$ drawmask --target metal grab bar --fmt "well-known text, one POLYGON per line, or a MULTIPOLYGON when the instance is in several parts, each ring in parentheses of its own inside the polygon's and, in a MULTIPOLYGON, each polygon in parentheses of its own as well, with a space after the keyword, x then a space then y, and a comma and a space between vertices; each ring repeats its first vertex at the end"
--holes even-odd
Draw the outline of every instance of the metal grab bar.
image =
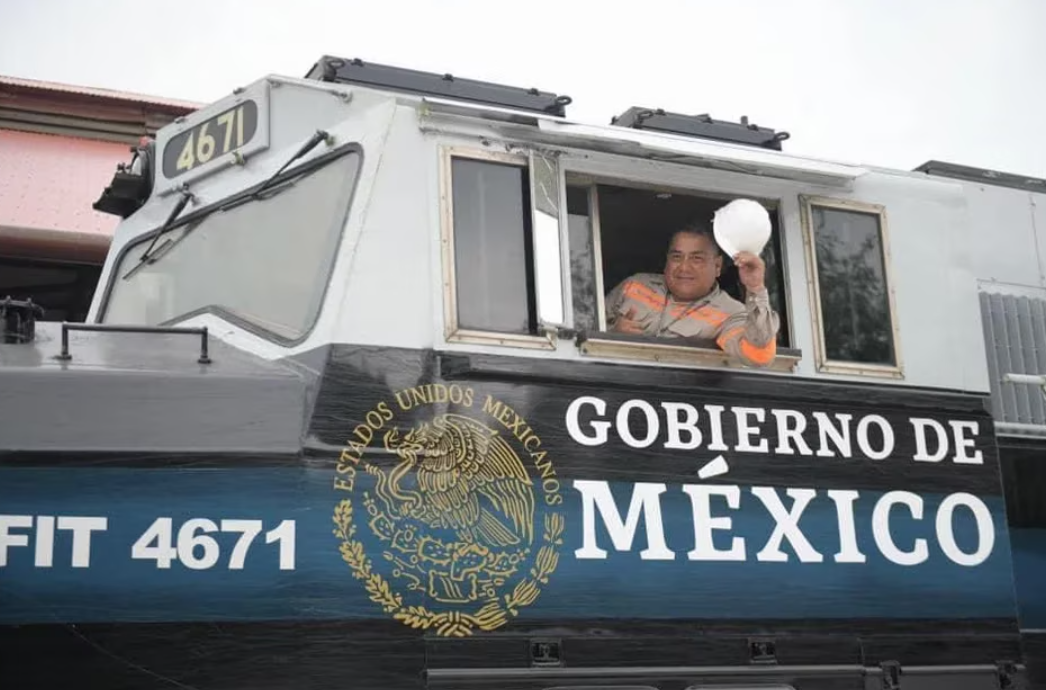
POLYGON ((164 327, 134 326, 110 324, 84 324, 63 322, 61 336, 61 353, 55 356, 57 360, 67 361, 72 359, 69 349, 68 333, 73 330, 82 331, 109 332, 174 334, 201 335, 200 354, 197 362, 203 364, 212 364, 208 351, 208 331, 207 327, 192 328, 188 327, 164 327))

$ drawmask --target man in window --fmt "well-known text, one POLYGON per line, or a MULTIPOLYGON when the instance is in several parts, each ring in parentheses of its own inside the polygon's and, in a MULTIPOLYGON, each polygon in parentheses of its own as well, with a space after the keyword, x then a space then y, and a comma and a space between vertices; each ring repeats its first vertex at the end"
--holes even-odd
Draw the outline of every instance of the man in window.
POLYGON ((672 235, 663 274, 639 273, 621 282, 607 295, 606 308, 609 329, 621 333, 680 339, 698 344, 713 342, 726 353, 752 367, 768 367, 775 358, 779 316, 772 310, 764 283, 765 265, 760 257, 749 252, 741 252, 733 258, 746 293, 746 303, 741 303, 720 289, 718 281, 722 268, 722 255, 709 229, 692 223, 672 235))

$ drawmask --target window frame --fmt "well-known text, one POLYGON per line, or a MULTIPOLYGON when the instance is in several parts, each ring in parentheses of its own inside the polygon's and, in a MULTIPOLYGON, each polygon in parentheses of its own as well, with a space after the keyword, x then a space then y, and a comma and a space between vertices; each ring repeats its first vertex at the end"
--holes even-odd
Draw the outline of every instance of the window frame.
MULTIPOLYGON (((592 235, 593 270, 596 285, 597 321, 600 331, 605 332, 607 327, 605 309, 605 302, 606 290, 604 281, 603 260, 603 249, 601 225, 601 214, 599 206, 599 181, 589 176, 575 176, 576 179, 583 180, 588 190, 588 197, 589 219, 592 235)), ((564 188, 568 187, 572 182, 566 179, 568 174, 564 173, 564 188)))
MULTIPOLYGON (((329 231, 337 237, 331 250, 331 259, 317 297, 317 307, 299 337, 289 338, 225 308, 221 305, 212 303, 169 318, 157 325, 168 326, 204 315, 213 315, 263 340, 285 348, 297 347, 308 340, 315 330, 324 309, 344 241, 344 229, 353 210, 367 158, 365 150, 360 142, 354 141, 336 147, 285 171, 270 181, 263 180, 199 208, 177 219, 167 230, 174 230, 188 224, 203 221, 223 205, 246 200, 264 183, 275 187, 291 179, 305 177, 354 154, 357 158, 356 170, 348 184, 343 186, 341 199, 335 201, 337 208, 334 221, 329 231)), ((152 240, 164 228, 162 222, 148 231, 129 239, 119 250, 114 259, 94 323, 108 323, 107 318, 114 288, 121 278, 119 269, 127 255, 137 247, 152 240)))
MULTIPOLYGON (((525 151, 518 153, 494 151, 473 146, 452 144, 439 146, 439 184, 440 230, 442 274, 441 278, 444 321, 443 335, 446 343, 475 344, 546 350, 556 350, 555 334, 529 335, 491 330, 467 329, 459 326, 458 316, 457 269, 456 263, 453 198, 453 159, 465 159, 498 163, 516 166, 524 172, 525 184, 530 185, 532 174, 530 158, 525 151)), ((534 212, 533 200, 523 209, 531 223, 534 212)), ((560 198, 565 200, 565 189, 561 184, 560 198)), ((536 287, 533 294, 528 295, 528 299, 536 300, 536 287)), ((559 246, 563 252, 562 232, 559 246)), ((532 234, 526 241, 533 242, 532 234)), ((566 293, 565 289, 561 294, 561 300, 566 293)), ((563 211, 560 215, 561 227, 563 211)))
POLYGON ((895 283, 892 266, 886 205, 817 195, 799 194, 800 220, 806 264, 807 287, 814 341, 816 371, 820 373, 854 375, 890 379, 904 379, 903 353, 896 304, 895 283), (877 219, 882 250, 883 274, 886 284, 887 302, 895 364, 891 365, 856 362, 830 359, 827 353, 814 232, 813 221, 813 207, 874 215, 877 219))
MULTIPOLYGON (((601 331, 606 329, 603 259, 603 241, 600 224, 598 183, 674 193, 727 201, 741 197, 759 199, 781 218, 780 259, 787 317, 788 339, 792 346, 779 351, 774 363, 757 371, 762 374, 794 374, 804 355, 795 345, 796 331, 786 232, 787 220, 785 213, 798 191, 736 189, 734 185, 691 185, 672 174, 673 180, 648 179, 623 172, 590 169, 584 162, 572 158, 568 149, 559 157, 560 255, 564 271, 561 292, 564 314, 568 322, 565 333, 551 327, 543 334, 525 334, 462 328, 458 321, 457 267, 455 257, 453 194, 453 160, 458 159, 486 161, 517 166, 524 172, 525 183, 533 185, 531 149, 525 143, 493 151, 482 138, 478 144, 457 142, 438 145, 438 175, 441 281, 443 308, 443 339, 446 344, 466 344, 555 351, 560 338, 577 333, 573 310, 573 283, 569 265, 570 239, 566 225, 568 213, 566 200, 568 187, 581 186, 586 188, 591 223, 598 324, 601 331)), ((632 341, 601 332, 586 332, 571 340, 581 359, 621 359, 667 365, 753 370, 729 359, 720 349, 638 339, 632 341)), ((534 203, 532 198, 524 213, 529 213, 527 221, 533 223, 534 203)), ((537 300, 536 285, 529 299, 537 300)), ((526 239, 533 251, 533 236, 526 239)), ((531 278, 537 278, 533 266, 531 278)))
POLYGON ((720 349, 668 342, 653 342, 638 339, 631 341, 606 333, 605 292, 603 269, 603 245, 599 206, 599 185, 608 185, 714 199, 721 199, 724 203, 737 198, 754 198, 765 204, 769 211, 782 214, 785 207, 784 195, 762 194, 716 189, 634 178, 630 176, 591 172, 565 165, 561 167, 564 192, 567 187, 587 187, 594 260, 598 324, 601 332, 588 333, 578 349, 582 356, 637 360, 663 365, 694 365, 719 369, 739 369, 766 374, 770 372, 795 373, 803 354, 795 345, 794 305, 789 290, 790 280, 784 215, 780 215, 780 260, 784 290, 788 341, 792 346, 778 352, 773 365, 756 370, 733 361, 720 349))

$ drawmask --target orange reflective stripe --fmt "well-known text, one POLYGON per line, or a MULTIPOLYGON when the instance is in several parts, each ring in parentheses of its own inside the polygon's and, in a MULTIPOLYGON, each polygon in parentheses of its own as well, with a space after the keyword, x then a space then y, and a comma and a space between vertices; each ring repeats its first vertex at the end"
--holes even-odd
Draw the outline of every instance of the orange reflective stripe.
POLYGON ((739 343, 741 354, 756 364, 766 364, 773 360, 776 353, 776 342, 772 339, 767 345, 760 347, 753 345, 742 337, 739 343))
POLYGON ((642 283, 633 281, 629 283, 628 287, 630 292, 645 299, 663 302, 663 296, 658 293, 657 291, 642 283))
MULTIPOLYGON (((704 323, 709 324, 717 329, 729 316, 727 313, 711 307, 706 306, 687 314, 687 318, 704 323)), ((672 315, 678 317, 682 312, 683 308, 677 308, 677 311, 672 315)))
POLYGON ((656 313, 666 312, 674 320, 685 319, 709 326, 715 331, 731 316, 729 313, 707 303, 694 310, 690 305, 682 304, 676 304, 666 305, 665 295, 660 293, 655 289, 637 280, 628 280, 624 285, 622 292, 623 297, 639 302, 656 313))
POLYGON ((717 340, 717 344, 721 349, 725 349, 726 343, 743 333, 745 327, 739 326, 721 334, 717 340))
POLYGON ((662 311, 664 303, 664 299, 658 295, 655 291, 640 283, 632 281, 627 284, 623 291, 625 296, 643 303, 658 312, 662 311))
POLYGON ((749 360, 757 364, 767 364, 773 360, 776 354, 776 340, 771 340, 762 347, 753 345, 743 336, 744 326, 738 326, 724 333, 717 339, 717 343, 721 349, 726 349, 726 343, 738 337, 738 345, 740 354, 749 360))

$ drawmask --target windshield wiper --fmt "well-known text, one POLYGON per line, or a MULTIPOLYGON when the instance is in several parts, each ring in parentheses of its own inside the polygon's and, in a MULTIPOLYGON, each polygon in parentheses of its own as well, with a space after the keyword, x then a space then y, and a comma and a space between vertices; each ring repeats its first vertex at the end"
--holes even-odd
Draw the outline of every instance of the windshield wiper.
MULTIPOLYGON (((238 199, 233 198, 195 219, 194 227, 208 216, 217 211, 222 211, 239 205, 249 200, 259 200, 263 191, 273 186, 275 182, 292 163, 304 156, 322 142, 332 145, 334 140, 330 134, 323 130, 317 130, 302 146, 296 153, 292 156, 272 175, 268 178, 252 193, 238 199)), ((147 263, 152 264, 160 259, 164 248, 170 249, 175 244, 182 241, 191 232, 191 228, 186 230, 176 242, 166 242, 154 253, 150 253, 160 237, 169 232, 176 219, 190 201, 195 198, 187 189, 181 189, 182 197, 137 263, 122 277, 125 281, 147 263)))
POLYGON ((125 280, 139 270, 143 265, 155 261, 154 257, 151 253, 158 240, 172 229, 174 222, 184 210, 190 201, 194 200, 195 196, 184 187, 181 191, 182 197, 174 207, 164 223, 158 231, 149 245, 140 257, 138 262, 126 273, 121 277, 125 280))
POLYGON ((333 144, 333 137, 327 132, 323 130, 317 130, 302 146, 296 153, 292 156, 251 195, 255 199, 259 198, 263 191, 272 186, 274 182, 291 164, 305 155, 322 142, 326 142, 329 146, 333 144))

